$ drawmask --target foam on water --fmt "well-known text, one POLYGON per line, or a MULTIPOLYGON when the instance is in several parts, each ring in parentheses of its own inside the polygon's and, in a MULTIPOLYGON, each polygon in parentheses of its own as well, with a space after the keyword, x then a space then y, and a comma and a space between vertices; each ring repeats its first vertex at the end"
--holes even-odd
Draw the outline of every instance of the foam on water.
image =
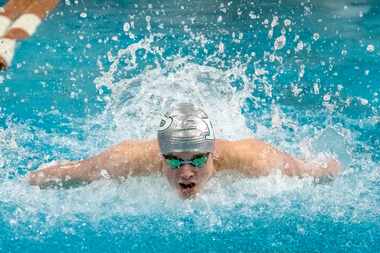
MULTIPOLYGON (((152 69, 148 69, 133 78, 113 82, 113 73, 121 59, 135 54, 137 45, 145 45, 141 48, 146 48, 146 42, 130 45, 126 50, 119 51, 118 57, 111 63, 110 71, 103 73, 102 77, 94 81, 99 88, 103 83, 112 91, 112 95, 109 99, 105 113, 113 115, 117 128, 116 132, 130 138, 142 138, 153 137, 156 133, 156 128, 160 113, 170 105, 182 101, 188 101, 199 105, 205 109, 216 126, 216 134, 221 138, 240 138, 249 135, 251 131, 246 127, 245 120, 240 111, 245 99, 250 93, 251 89, 248 80, 246 84, 247 88, 237 91, 230 84, 231 75, 237 75, 245 71, 238 67, 224 71, 212 67, 196 64, 185 58, 176 58, 165 62, 163 67, 159 65, 152 69)), ((129 64, 134 65, 133 61, 123 68, 129 70, 129 64)))

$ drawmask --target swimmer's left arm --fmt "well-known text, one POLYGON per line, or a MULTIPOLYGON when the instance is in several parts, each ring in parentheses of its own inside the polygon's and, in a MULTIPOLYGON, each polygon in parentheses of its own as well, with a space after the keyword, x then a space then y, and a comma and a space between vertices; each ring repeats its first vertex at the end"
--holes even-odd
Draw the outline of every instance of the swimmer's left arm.
POLYGON ((219 140, 217 144, 220 160, 216 162, 220 169, 227 168, 233 168, 245 174, 253 176, 261 176, 270 174, 275 170, 280 169, 283 174, 290 176, 311 176, 315 177, 332 176, 339 174, 340 169, 340 165, 338 161, 332 159, 321 165, 311 164, 295 158, 290 155, 275 148, 271 145, 259 140, 253 139, 247 139, 235 141, 223 141, 219 140))

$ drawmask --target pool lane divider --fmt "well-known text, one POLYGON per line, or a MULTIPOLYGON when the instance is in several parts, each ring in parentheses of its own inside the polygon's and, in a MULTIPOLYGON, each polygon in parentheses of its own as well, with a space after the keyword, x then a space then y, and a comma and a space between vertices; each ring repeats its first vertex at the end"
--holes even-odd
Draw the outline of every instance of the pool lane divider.
POLYGON ((15 52, 16 46, 16 42, 31 37, 36 31, 38 27, 42 22, 42 21, 48 14, 58 4, 59 0, 33 0, 25 1, 26 5, 16 8, 16 4, 21 3, 14 0, 10 0, 5 7, 9 9, 0 13, 0 69, 5 69, 11 65, 15 52))
POLYGON ((16 45, 16 40, 6 37, 7 32, 9 28, 15 20, 23 14, 35 0, 8 0, 3 7, 0 7, 0 69, 3 69, 10 65, 13 58, 14 53, 16 45))
POLYGON ((16 40, 4 37, 9 27, 12 23, 12 22, 11 18, 5 15, 0 15, 0 69, 4 69, 11 64, 13 58, 16 45, 16 40))
POLYGON ((12 39, 4 38, 0 38, 0 69, 7 68, 11 63, 13 59, 14 54, 16 45, 16 40, 12 39))
POLYGON ((4 36, 8 28, 12 22, 12 21, 9 17, 2 15, 0 15, 0 36, 4 36))
POLYGON ((35 32, 37 28, 41 23, 42 21, 40 17, 34 14, 30 13, 28 13, 21 15, 9 28, 7 32, 7 33, 11 33, 15 30, 21 30, 18 32, 16 31, 16 34, 20 34, 24 33, 24 37, 19 37, 17 38, 18 40, 27 38, 28 37, 32 36, 35 32))
POLYGON ((8 28, 2 38, 0 38, 0 64, 5 68, 11 65, 14 56, 16 45, 16 41, 25 39, 31 36, 36 32, 37 28, 41 23, 42 21, 40 17, 34 14, 30 13, 25 13, 15 20, 12 24, 8 25, 8 28))

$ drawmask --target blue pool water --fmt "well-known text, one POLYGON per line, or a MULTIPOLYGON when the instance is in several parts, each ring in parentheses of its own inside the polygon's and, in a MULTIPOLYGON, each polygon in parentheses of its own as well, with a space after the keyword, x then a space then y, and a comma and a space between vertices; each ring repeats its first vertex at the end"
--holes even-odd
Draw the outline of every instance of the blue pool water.
POLYGON ((32 38, 19 44, 13 66, 0 76, 0 252, 324 252, 380 252, 380 122, 379 107, 380 81, 380 4, 376 0, 302 1, 291 0, 263 1, 183 1, 81 1, 65 0, 59 6, 32 38), (343 173, 332 182, 317 183, 310 178, 301 179, 284 177, 276 173, 265 178, 246 178, 236 174, 222 174, 212 179, 197 199, 185 201, 180 200, 161 176, 130 178, 124 182, 100 181, 81 187, 69 189, 41 189, 27 184, 24 175, 44 164, 57 160, 70 160, 86 158, 125 138, 154 138, 159 112, 167 106, 179 100, 194 101, 202 105, 212 118, 219 138, 235 139, 252 136, 265 140, 300 158, 319 161, 330 155, 338 157, 344 165, 343 173))

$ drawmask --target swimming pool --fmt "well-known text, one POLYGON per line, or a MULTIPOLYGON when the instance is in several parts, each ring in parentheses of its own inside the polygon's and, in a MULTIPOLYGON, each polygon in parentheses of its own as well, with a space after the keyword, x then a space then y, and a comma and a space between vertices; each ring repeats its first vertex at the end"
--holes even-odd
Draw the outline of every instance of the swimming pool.
POLYGON ((19 45, 12 67, 0 76, 0 252, 161 252, 376 252, 380 247, 380 162, 379 69, 380 5, 374 1, 139 1, 75 1, 65 0, 39 29, 35 36, 19 45), (265 140, 294 155, 308 159, 320 159, 333 152, 345 165, 344 172, 332 182, 317 183, 309 178, 301 179, 289 178, 276 174, 263 178, 244 178, 239 175, 222 174, 211 180, 204 191, 197 199, 182 202, 173 192, 164 178, 155 176, 128 179, 124 182, 100 181, 78 188, 41 190, 26 183, 23 176, 43 164, 56 160, 69 160, 86 158, 125 138, 154 138, 160 110, 178 100, 197 102, 203 106, 214 122, 217 137, 235 139, 252 136, 265 140))

